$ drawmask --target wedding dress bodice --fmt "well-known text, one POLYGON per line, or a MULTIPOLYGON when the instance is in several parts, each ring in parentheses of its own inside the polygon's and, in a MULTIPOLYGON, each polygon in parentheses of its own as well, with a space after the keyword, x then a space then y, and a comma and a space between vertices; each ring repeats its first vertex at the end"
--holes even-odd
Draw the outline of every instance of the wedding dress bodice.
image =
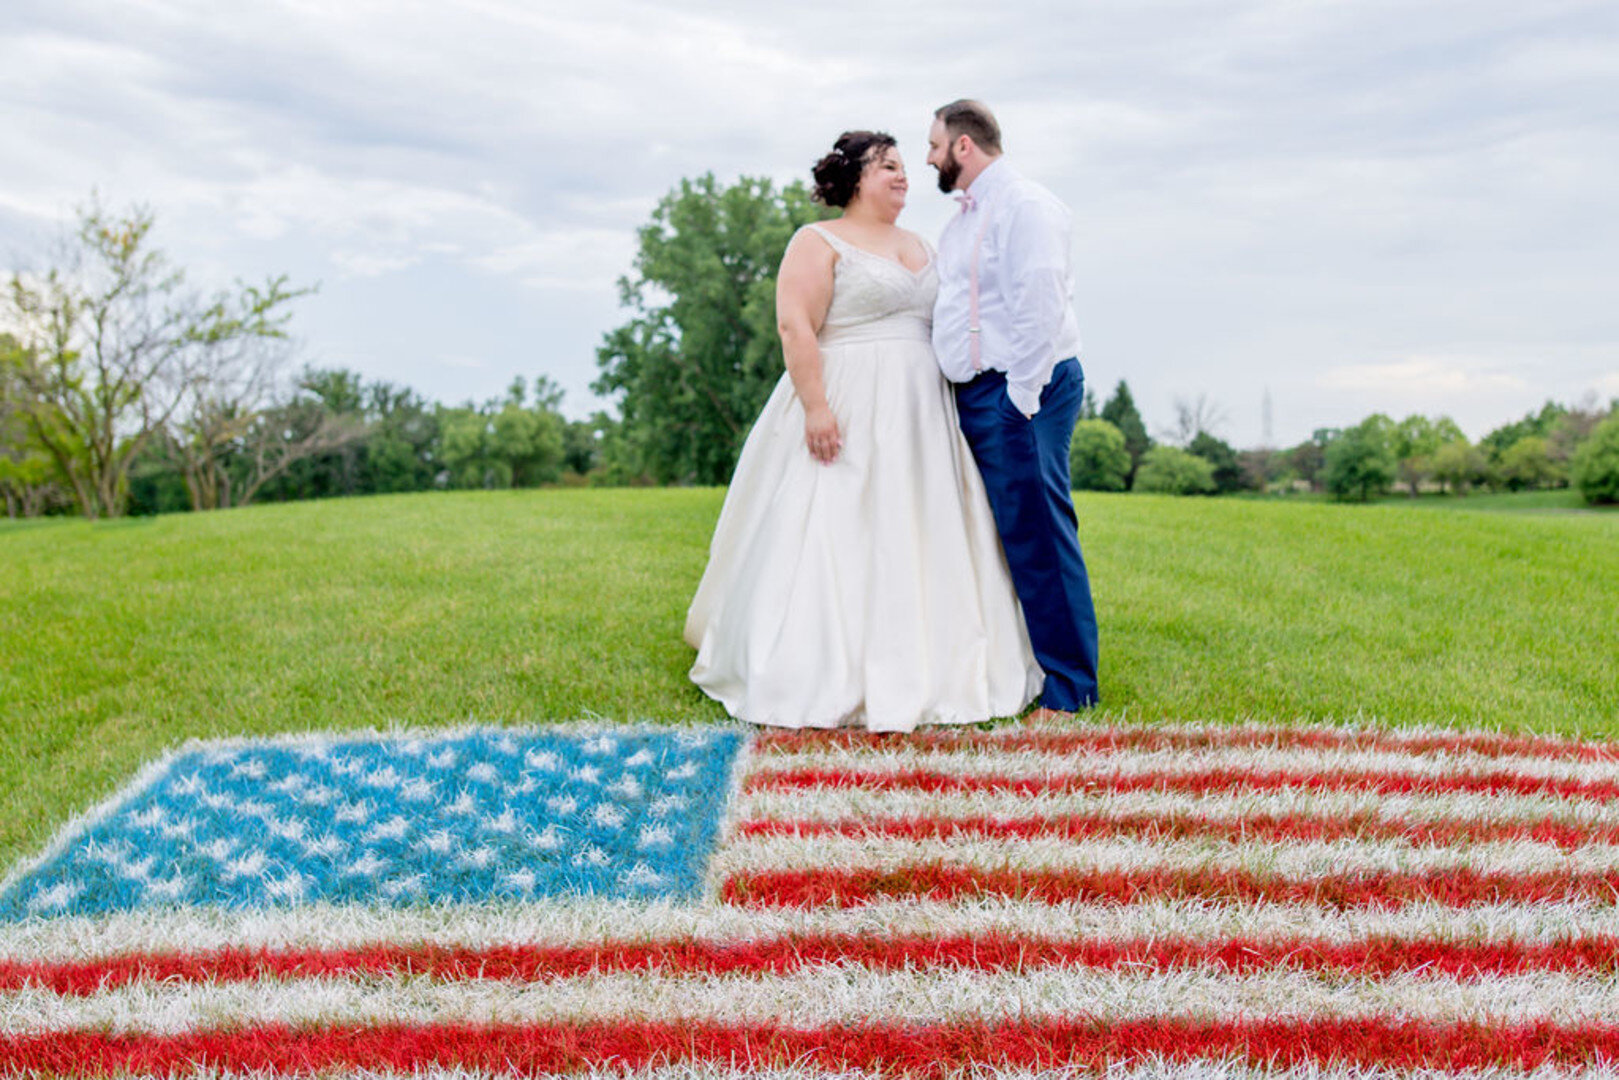
POLYGON ((820 336, 822 345, 891 336, 908 337, 929 335, 938 283, 936 264, 930 248, 928 262, 921 270, 913 271, 897 261, 865 250, 838 237, 826 228, 811 226, 839 255, 835 265, 833 294, 820 336))

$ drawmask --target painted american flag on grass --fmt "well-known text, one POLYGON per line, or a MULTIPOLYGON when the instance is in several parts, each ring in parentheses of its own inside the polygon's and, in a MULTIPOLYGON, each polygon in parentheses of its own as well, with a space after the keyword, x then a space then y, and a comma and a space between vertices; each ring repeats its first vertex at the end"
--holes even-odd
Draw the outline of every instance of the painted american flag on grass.
POLYGON ((1156 1076, 1619 1075, 1619 748, 1611 744, 1480 734, 1268 727, 1078 726, 937 732, 905 737, 703 729, 541 729, 228 743, 189 748, 163 761, 0 886, 0 1070, 63 1074, 503 1074, 1025 1076, 1076 1069, 1156 1076))

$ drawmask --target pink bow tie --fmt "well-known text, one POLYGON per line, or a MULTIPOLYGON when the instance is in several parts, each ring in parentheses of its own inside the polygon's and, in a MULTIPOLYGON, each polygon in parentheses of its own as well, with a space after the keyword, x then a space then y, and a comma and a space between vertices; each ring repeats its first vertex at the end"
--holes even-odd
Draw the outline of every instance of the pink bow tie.
POLYGON ((961 192, 954 196, 960 205, 960 211, 964 213, 976 208, 976 201, 972 195, 968 192, 961 192))

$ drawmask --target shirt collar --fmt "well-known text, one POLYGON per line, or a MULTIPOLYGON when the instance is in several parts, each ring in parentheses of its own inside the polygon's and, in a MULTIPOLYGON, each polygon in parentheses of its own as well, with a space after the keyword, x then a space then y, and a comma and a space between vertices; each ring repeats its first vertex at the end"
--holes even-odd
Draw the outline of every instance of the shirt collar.
POLYGON ((976 203, 980 204, 997 190, 1016 176, 1016 170, 1001 157, 997 157, 981 172, 968 187, 967 192, 976 203))

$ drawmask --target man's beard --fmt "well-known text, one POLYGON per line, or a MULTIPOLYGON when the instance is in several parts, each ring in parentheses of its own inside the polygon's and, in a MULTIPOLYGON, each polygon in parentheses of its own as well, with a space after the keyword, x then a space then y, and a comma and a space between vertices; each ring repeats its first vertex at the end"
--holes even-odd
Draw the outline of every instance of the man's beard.
POLYGON ((961 173, 961 163, 956 159, 952 147, 947 153, 946 158, 937 169, 937 181, 939 189, 946 194, 951 194, 954 190, 961 173))

